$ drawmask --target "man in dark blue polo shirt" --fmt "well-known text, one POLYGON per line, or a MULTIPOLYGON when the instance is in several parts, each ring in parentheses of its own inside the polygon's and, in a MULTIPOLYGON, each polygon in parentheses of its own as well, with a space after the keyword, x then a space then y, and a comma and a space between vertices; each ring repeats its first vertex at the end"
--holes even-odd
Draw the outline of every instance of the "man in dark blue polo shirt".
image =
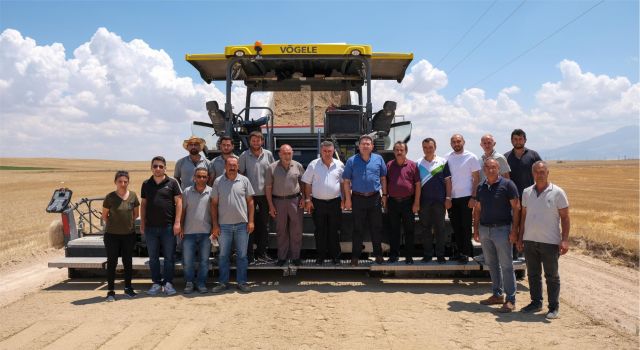
POLYGON ((182 210, 182 200, 180 186, 176 180, 166 175, 166 161, 164 157, 157 156, 152 159, 151 164, 153 175, 143 183, 141 191, 140 229, 145 238, 149 256, 149 263, 153 284, 146 294, 157 295, 162 289, 168 296, 177 293, 172 285, 174 272, 174 255, 176 242, 174 237, 179 235, 181 231, 180 221, 182 210), (161 245, 164 259, 164 267, 161 275, 159 259, 161 245))
POLYGON ((354 222, 352 240, 352 266, 357 266, 362 249, 363 237, 369 230, 373 247, 373 253, 377 264, 383 264, 381 241, 382 217, 382 206, 386 207, 386 200, 388 195, 386 182, 387 168, 383 158, 377 154, 372 154, 373 146, 373 139, 367 135, 362 135, 359 140, 359 153, 351 157, 347 160, 343 174, 346 210, 353 208, 353 216, 354 222), (382 198, 379 196, 382 189, 382 198))
POLYGON ((525 147, 526 140, 526 133, 521 129, 514 129, 511 135, 511 142, 514 148, 504 154, 510 168, 510 178, 515 184, 518 190, 519 197, 521 198, 524 189, 533 185, 534 181, 532 173, 532 165, 542 159, 536 151, 529 149, 525 147))
POLYGON ((512 257, 512 245, 518 241, 519 219, 520 215, 517 188, 511 180, 499 176, 500 167, 498 162, 492 158, 488 158, 484 163, 483 169, 487 179, 477 187, 477 203, 474 209, 474 240, 481 243, 485 262, 489 269, 492 282, 492 296, 479 302, 484 305, 502 304, 499 312, 512 312, 515 308, 516 283, 512 257))

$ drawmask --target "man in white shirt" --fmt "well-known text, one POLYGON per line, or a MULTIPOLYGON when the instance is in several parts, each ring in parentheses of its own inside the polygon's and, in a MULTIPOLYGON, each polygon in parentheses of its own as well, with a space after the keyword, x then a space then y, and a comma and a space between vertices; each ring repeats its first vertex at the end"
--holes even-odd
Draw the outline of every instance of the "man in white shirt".
POLYGON ((301 178, 305 185, 305 208, 307 212, 311 213, 314 221, 317 257, 316 264, 321 266, 327 256, 335 266, 339 264, 340 247, 338 232, 340 225, 341 213, 344 206, 344 197, 341 192, 342 176, 344 169, 344 165, 340 160, 332 158, 336 148, 331 141, 324 141, 321 145, 321 157, 312 161, 301 178))
POLYGON ((468 257, 473 255, 473 248, 471 243, 472 233, 472 210, 475 206, 476 202, 476 192, 479 182, 479 176, 480 166, 478 158, 476 155, 464 149, 465 141, 463 136, 459 134, 455 134, 450 138, 451 146, 453 150, 444 156, 448 164, 451 176, 446 183, 447 189, 445 203, 454 233, 454 240, 456 244, 457 250, 451 260, 456 260, 465 265, 468 261, 468 257))

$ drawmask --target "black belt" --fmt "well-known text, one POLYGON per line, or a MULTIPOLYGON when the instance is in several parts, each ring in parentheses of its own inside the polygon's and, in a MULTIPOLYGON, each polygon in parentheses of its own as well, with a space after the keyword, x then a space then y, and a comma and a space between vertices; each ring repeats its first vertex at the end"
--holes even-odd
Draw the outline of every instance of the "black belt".
POLYGON ((285 196, 282 196, 272 195, 273 198, 280 199, 291 199, 299 197, 301 195, 298 193, 296 194, 289 195, 285 196))
POLYGON ((481 226, 492 228, 504 226, 509 226, 512 224, 508 223, 504 223, 492 224, 488 224, 480 223, 481 226))
POLYGON ((367 192, 363 193, 363 192, 352 191, 352 194, 355 195, 365 197, 371 197, 378 194, 380 193, 376 191, 371 192, 367 192))
POLYGON ((408 200, 413 199, 413 196, 409 196, 405 197, 388 197, 390 198, 397 202, 402 202, 408 200))
POLYGON ((314 197, 312 197, 312 199, 318 201, 327 203, 332 202, 338 200, 342 199, 340 198, 342 197, 336 197, 332 199, 326 199, 328 200, 323 199, 319 199, 314 197))

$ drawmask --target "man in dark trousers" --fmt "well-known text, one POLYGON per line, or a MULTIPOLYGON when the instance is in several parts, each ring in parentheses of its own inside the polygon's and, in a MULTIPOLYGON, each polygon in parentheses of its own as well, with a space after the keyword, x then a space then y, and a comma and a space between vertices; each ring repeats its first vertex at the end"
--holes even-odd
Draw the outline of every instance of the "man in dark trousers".
POLYGON ((320 265, 324 264, 325 259, 329 258, 334 265, 340 264, 340 246, 338 233, 344 201, 342 194, 342 176, 344 169, 344 165, 340 160, 333 158, 335 147, 331 141, 325 141, 321 143, 320 158, 313 160, 308 166, 302 178, 305 185, 305 208, 307 212, 311 213, 314 221, 317 258, 315 264, 320 265))
POLYGON ((413 264, 414 232, 415 218, 415 214, 419 212, 420 204, 420 194, 421 188, 420 179, 420 175, 415 162, 407 159, 408 147, 406 143, 399 141, 394 144, 393 150, 395 158, 387 163, 387 185, 389 197, 388 202, 388 215, 391 229, 390 236, 390 254, 389 263, 397 262, 400 252, 401 233, 403 228, 405 240, 404 244, 405 264, 413 264))
POLYGON ((352 240, 352 266, 357 266, 362 249, 362 244, 365 233, 370 232, 376 264, 383 264, 381 240, 382 236, 382 207, 386 207, 386 200, 388 195, 386 179, 387 169, 383 159, 380 155, 372 153, 373 149, 373 139, 367 135, 362 135, 359 140, 359 153, 351 157, 347 161, 343 175, 345 199, 345 210, 353 209, 353 216, 354 224, 352 240))

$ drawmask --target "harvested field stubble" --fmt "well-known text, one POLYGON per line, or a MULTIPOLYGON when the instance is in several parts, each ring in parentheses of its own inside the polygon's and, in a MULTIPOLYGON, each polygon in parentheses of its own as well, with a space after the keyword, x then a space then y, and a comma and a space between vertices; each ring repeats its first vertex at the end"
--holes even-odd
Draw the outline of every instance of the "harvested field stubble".
POLYGON ((640 173, 638 160, 628 160, 626 161, 600 161, 550 162, 550 180, 563 188, 569 197, 571 220, 571 235, 577 248, 603 259, 616 261, 631 266, 638 266, 639 242, 639 217, 640 173))

